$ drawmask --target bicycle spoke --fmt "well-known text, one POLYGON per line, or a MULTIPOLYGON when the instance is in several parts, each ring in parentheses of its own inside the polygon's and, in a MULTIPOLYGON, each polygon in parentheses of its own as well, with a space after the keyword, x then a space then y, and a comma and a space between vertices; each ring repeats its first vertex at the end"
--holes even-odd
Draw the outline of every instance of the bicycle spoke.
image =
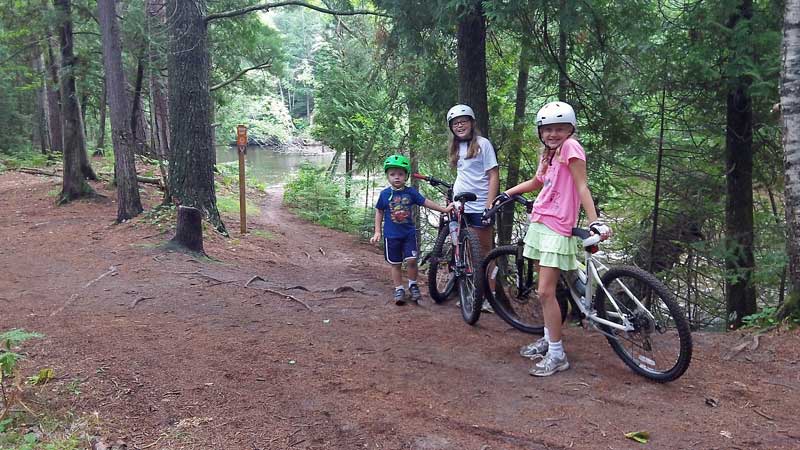
POLYGON ((630 326, 633 330, 625 331, 602 325, 601 330, 609 337, 609 341, 617 354, 632 368, 640 374, 658 381, 670 381, 680 376, 688 366, 691 353, 691 337, 682 310, 678 307, 667 288, 653 277, 640 269, 632 267, 612 268, 602 279, 607 291, 599 291, 595 303, 599 316, 622 326, 630 326))

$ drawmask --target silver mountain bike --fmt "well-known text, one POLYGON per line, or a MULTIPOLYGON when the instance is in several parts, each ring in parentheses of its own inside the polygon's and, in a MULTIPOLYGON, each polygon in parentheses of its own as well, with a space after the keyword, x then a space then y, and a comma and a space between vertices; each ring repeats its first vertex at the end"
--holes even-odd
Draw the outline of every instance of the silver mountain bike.
MULTIPOLYGON (((607 267, 595 257, 601 237, 585 229, 573 228, 573 235, 581 238, 585 256, 583 265, 577 271, 562 271, 557 290, 557 297, 564 320, 568 303, 573 305, 590 326, 604 335, 615 352, 635 373, 658 382, 670 382, 682 376, 689 367, 692 354, 692 339, 689 325, 684 312, 669 289, 653 275, 635 266, 621 265, 607 267)), ((543 331, 544 322, 536 289, 538 267, 534 261, 523 256, 524 242, 498 247, 491 251, 482 262, 480 270, 487 299, 500 317, 519 330, 540 335, 543 331)), ((487 214, 493 214, 510 203, 517 202, 529 208, 533 203, 518 194, 505 201, 496 203, 487 214)))

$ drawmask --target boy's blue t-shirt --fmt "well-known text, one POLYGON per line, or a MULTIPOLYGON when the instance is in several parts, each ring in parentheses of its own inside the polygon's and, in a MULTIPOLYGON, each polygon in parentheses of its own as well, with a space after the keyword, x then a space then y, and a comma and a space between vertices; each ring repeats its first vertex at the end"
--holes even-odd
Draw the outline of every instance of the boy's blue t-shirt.
POLYGON ((412 187, 407 186, 400 190, 393 190, 390 186, 381 191, 375 208, 384 212, 383 229, 384 238, 404 238, 415 233, 415 229, 412 208, 413 205, 424 205, 425 199, 417 190, 412 187))

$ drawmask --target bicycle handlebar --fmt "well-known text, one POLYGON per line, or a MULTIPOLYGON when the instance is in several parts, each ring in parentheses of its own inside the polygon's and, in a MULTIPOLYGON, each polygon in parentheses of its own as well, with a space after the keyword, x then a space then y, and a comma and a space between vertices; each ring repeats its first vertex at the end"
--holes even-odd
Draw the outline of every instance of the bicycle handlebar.
POLYGON ((487 218, 494 216, 498 211, 507 205, 513 202, 519 203, 526 207, 529 213, 533 203, 521 195, 515 194, 506 200, 499 203, 498 202, 499 197, 493 201, 493 207, 484 213, 484 216, 487 218))
POLYGON ((429 183, 434 187, 440 185, 445 187, 449 189, 453 186, 445 182, 436 178, 430 176, 426 176, 419 173, 412 173, 412 178, 425 181, 429 183))
POLYGON ((582 244, 584 248, 595 246, 601 241, 601 235, 598 233, 592 234, 591 230, 579 228, 572 228, 572 235, 578 237, 582 240, 582 244))

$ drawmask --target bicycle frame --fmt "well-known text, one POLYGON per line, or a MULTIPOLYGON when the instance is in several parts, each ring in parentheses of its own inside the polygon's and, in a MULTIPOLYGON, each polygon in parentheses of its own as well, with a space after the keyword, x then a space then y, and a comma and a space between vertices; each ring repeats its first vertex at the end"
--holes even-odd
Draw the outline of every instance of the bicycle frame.
POLYGON ((461 228, 469 226, 464 219, 464 203, 461 199, 453 200, 453 186, 441 180, 431 177, 415 173, 411 175, 413 178, 425 181, 444 194, 447 204, 453 203, 454 209, 452 212, 441 215, 438 229, 440 233, 445 227, 449 228, 449 223, 455 223, 456 227, 449 229, 454 252, 454 258, 456 262, 455 272, 457 276, 464 276, 465 264, 461 255, 463 247, 461 228), (443 190, 439 186, 446 188, 443 190))
MULTIPOLYGON (((601 239, 599 235, 591 234, 589 230, 577 228, 573 228, 573 236, 581 237, 585 255, 583 268, 579 268, 575 271, 580 280, 585 283, 585 291, 582 295, 577 289, 574 282, 568 276, 573 271, 561 271, 561 280, 569 290, 574 303, 585 317, 602 333, 617 340, 617 337, 604 332, 596 325, 600 324, 621 331, 633 331, 634 327, 627 316, 623 313, 614 297, 602 282, 599 270, 605 271, 609 269, 592 255, 598 250, 597 245, 601 239), (609 316, 621 318, 622 324, 607 320, 598 316, 593 305, 594 294, 601 289, 608 298, 615 311, 605 311, 609 316)), ((487 214, 492 215, 509 203, 517 202, 525 206, 529 213, 533 203, 518 194, 494 205, 487 214)), ((631 298, 638 308, 646 312, 651 319, 655 320, 655 318, 645 305, 620 281, 616 280, 621 286, 624 292, 631 298)), ((524 244, 521 239, 518 243, 518 261, 522 261, 522 248, 524 244)), ((523 280, 519 279, 518 288, 523 291, 523 280)))
MULTIPOLYGON (((575 271, 580 280, 586 282, 585 294, 581 295, 577 289, 574 280, 570 280, 568 272, 562 272, 561 279, 569 289, 570 294, 581 312, 593 325, 599 324, 623 331, 633 331, 634 327, 627 316, 623 313, 614 297, 601 280, 600 270, 605 271, 609 268, 596 259, 592 254, 597 251, 596 245, 600 240, 600 235, 590 235, 588 230, 573 228, 573 235, 582 238, 585 256, 584 268, 579 268, 575 271), (621 324, 598 317, 592 300, 598 290, 602 290, 615 310, 605 312, 610 316, 621 318, 621 324)), ((636 304, 637 308, 646 312, 651 319, 656 320, 649 310, 623 282, 616 280, 630 299, 636 304)), ((604 332, 598 328, 601 333, 616 339, 619 338, 604 332)))

